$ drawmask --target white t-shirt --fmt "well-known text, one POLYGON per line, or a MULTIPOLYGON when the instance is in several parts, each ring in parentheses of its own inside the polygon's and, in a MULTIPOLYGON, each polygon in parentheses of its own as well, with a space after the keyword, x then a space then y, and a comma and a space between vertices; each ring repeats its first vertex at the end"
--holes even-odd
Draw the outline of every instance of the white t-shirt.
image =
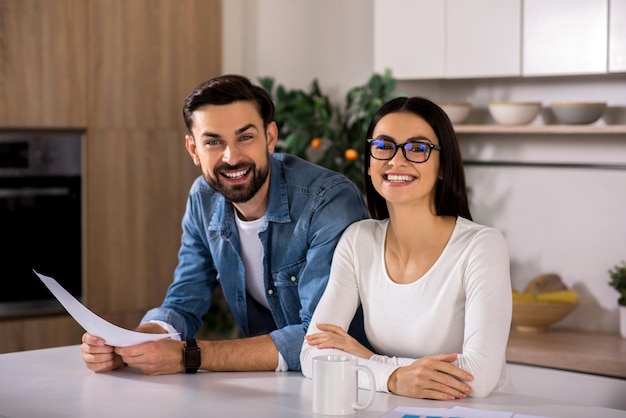
POLYGON ((264 252, 261 241, 258 236, 261 227, 264 221, 264 217, 251 221, 247 221, 241 220, 235 212, 235 217, 239 235, 243 262, 245 267, 245 275, 246 289, 251 296, 258 302, 265 307, 269 309, 269 305, 265 293, 263 274, 263 260, 264 252))
MULTIPOLYGON (((366 336, 377 354, 367 360, 359 359, 359 363, 369 366, 375 373, 377 391, 388 392, 387 381, 394 370, 424 356, 458 352, 457 366, 473 375, 471 397, 485 397, 492 391, 512 391, 505 360, 505 352, 510 329, 512 304, 509 257, 507 245, 500 231, 458 217, 452 234, 440 257, 425 275, 411 284, 398 284, 389 279, 384 261, 384 246, 388 220, 365 220, 357 222, 347 228, 337 246, 332 263, 329 282, 312 318, 307 334, 320 332, 314 324, 323 323, 336 324, 346 331, 360 302, 363 306, 366 336)), ((321 350, 308 345, 305 340, 301 354, 302 370, 305 376, 312 377, 312 360, 315 356, 340 352, 333 349, 321 350)), ((367 387, 367 379, 362 375, 359 380, 360 387, 367 387)))

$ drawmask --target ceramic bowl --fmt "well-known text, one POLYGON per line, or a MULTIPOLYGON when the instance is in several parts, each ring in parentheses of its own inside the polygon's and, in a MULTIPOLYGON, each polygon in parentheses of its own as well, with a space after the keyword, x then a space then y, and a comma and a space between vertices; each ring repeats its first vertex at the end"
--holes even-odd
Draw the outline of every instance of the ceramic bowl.
POLYGON ((578 307, 579 303, 542 302, 544 301, 519 301, 513 300, 512 323, 519 332, 545 332, 552 325, 565 317, 578 307))
POLYGON ((541 102, 489 102, 488 107, 489 111, 496 123, 506 125, 524 125, 530 123, 538 114, 541 108, 541 102))
POLYGON ((444 103, 439 103, 439 105, 445 112, 449 118, 452 124, 459 124, 464 122, 467 118, 470 112, 471 108, 471 104, 466 102, 446 102, 444 103))
POLYGON ((560 102, 551 104, 551 109, 557 121, 563 124, 589 124, 598 120, 603 114, 607 106, 607 102, 560 102))

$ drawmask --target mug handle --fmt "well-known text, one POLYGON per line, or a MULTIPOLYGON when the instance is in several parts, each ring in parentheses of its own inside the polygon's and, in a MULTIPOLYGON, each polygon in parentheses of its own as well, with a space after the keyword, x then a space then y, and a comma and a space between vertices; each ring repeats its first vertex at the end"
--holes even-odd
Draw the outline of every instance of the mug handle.
POLYGON ((353 409, 358 410, 368 408, 373 402, 376 391, 375 378, 373 373, 369 367, 362 365, 355 366, 357 371, 360 370, 364 371, 368 375, 370 382, 369 396, 367 401, 363 404, 359 404, 357 399, 353 404, 353 409))

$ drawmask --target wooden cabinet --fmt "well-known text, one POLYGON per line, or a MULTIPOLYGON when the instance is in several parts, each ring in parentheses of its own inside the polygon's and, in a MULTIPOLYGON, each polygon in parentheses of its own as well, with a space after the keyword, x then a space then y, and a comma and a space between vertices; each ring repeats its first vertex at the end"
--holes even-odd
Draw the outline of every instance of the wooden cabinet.
POLYGON ((87 121, 87 70, 85 63, 87 52, 87 23, 85 19, 87 8, 87 0, 1 0, 0 9, 0 126, 24 128, 83 128, 87 121))
POLYGON ((608 67, 609 72, 626 72, 626 0, 610 0, 609 33, 609 56, 608 67))
POLYGON ((43 348, 72 344, 80 344, 82 335, 84 331, 73 319, 67 315, 54 315, 56 316, 37 317, 14 319, 7 319, 0 321, 0 353, 43 348))
POLYGON ((502 1, 496 0, 450 0, 433 2, 425 0, 374 0, 374 71, 381 72, 388 67, 392 69, 394 77, 401 79, 455 78, 520 76, 521 0, 502 1))
POLYGON ((120 314, 122 326, 133 327, 146 310, 160 304, 172 279, 182 232, 180 225, 189 187, 199 172, 193 164, 184 147, 185 128, 182 116, 183 99, 196 85, 221 72, 221 6, 219 1, 187 0, 174 2, 167 0, 100 0, 92 2, 89 15, 90 83, 90 117, 86 145, 85 207, 86 219, 86 303, 94 310, 110 318, 120 314))
MULTIPOLYGON (((0 59, 0 125, 18 128, 78 128, 84 132, 84 303, 96 313, 123 327, 134 328, 146 310, 160 304, 173 277, 181 235, 181 221, 189 188, 199 171, 193 164, 184 147, 185 127, 181 114, 184 97, 198 84, 221 73, 221 0, 1 0, 0 5, 0 59), (8 70, 5 61, 7 55, 11 60, 8 70)), ((39 348, 80 343, 81 328, 67 314, 53 317, 0 319, 0 352, 39 348)))
POLYGON ((607 73, 608 29, 608 0, 524 0, 523 26, 523 76, 598 74, 607 73))

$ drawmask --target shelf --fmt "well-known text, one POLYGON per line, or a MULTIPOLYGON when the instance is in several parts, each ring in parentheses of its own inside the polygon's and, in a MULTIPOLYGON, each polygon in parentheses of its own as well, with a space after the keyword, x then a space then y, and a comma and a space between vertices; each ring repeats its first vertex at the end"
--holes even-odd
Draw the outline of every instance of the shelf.
POLYGON ((626 125, 466 125, 461 124, 453 126, 457 134, 598 134, 603 135, 626 134, 626 125))

